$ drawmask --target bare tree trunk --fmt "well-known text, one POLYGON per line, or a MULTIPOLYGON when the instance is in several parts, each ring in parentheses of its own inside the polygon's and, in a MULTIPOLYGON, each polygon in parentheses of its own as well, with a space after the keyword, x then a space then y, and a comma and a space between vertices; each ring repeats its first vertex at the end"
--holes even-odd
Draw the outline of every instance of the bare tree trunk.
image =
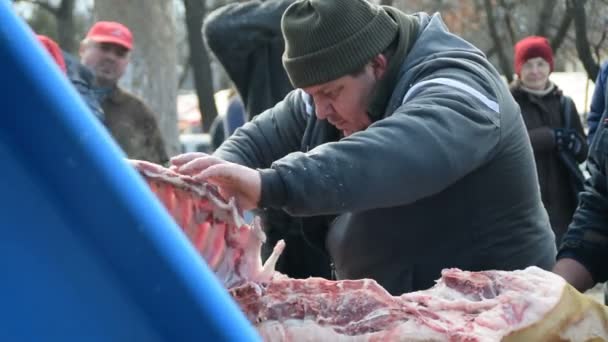
POLYGON ((201 122, 203 131, 208 132, 214 120, 217 116, 217 109, 215 105, 209 55, 205 46, 201 32, 203 20, 206 14, 206 0, 183 0, 185 7, 186 21, 190 58, 190 64, 193 70, 195 86, 202 118, 201 122))
POLYGON ((550 24, 551 24, 554 10, 557 5, 557 0, 544 0, 541 9, 538 22, 537 24, 536 35, 548 37, 550 24))
POLYGON ((582 0, 568 0, 568 10, 573 12, 576 37, 576 48, 579 58, 583 65, 590 79, 596 79, 600 67, 593 57, 587 34, 586 22, 587 23, 585 10, 584 6, 586 1, 582 0))
POLYGON ((62 0, 59 7, 57 9, 56 14, 58 33, 58 43, 63 49, 72 53, 76 53, 75 31, 74 18, 74 14, 75 0, 62 0))
POLYGON ((566 11, 563 16, 555 36, 551 39, 550 43, 552 48, 555 53, 562 44, 566 37, 568 31, 573 20, 574 16, 572 11, 566 11))
POLYGON ((505 24, 510 41, 511 45, 515 45, 515 44, 518 40, 518 39, 513 26, 513 21, 511 17, 511 14, 512 6, 508 6, 504 0, 500 0, 500 4, 502 8, 503 8, 505 13, 504 18, 505 24))
POLYGON ((490 33, 491 38, 493 41, 501 69, 502 69, 504 75, 509 83, 513 80, 513 70, 501 43, 501 38, 498 33, 495 19, 493 11, 493 6, 490 0, 484 0, 486 14, 488 26, 490 33))
POLYGON ((172 0, 158 0, 154 1, 144 0, 104 0, 95 2, 94 13, 96 20, 109 20, 121 22, 131 29, 134 37, 134 48, 130 68, 121 81, 122 85, 142 98, 154 112, 169 155, 175 155, 180 152, 177 124, 177 110, 176 106, 177 92, 177 60, 174 15, 172 0))
POLYGON ((28 2, 35 5, 51 14, 56 21, 57 33, 57 42, 61 48, 75 54, 76 52, 74 13, 75 0, 62 0, 59 5, 59 7, 54 7, 49 1, 27 0, 15 0, 15 2, 28 2))

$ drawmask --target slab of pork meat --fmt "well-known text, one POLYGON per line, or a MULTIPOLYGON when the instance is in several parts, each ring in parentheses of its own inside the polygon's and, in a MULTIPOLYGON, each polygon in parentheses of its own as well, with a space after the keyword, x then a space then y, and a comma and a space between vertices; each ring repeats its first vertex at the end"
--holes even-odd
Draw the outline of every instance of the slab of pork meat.
POLYGON ((469 272, 456 269, 445 269, 435 286, 428 290, 392 296, 371 279, 332 281, 321 278, 291 279, 274 271, 276 261, 285 246, 280 242, 271 256, 263 266, 260 253, 265 236, 258 222, 252 226, 245 224, 233 202, 224 200, 213 186, 200 183, 155 164, 138 161, 132 161, 154 192, 172 215, 176 221, 266 341, 534 341, 608 341, 608 314, 606 308, 590 300, 573 289, 559 276, 534 267, 512 272, 500 271, 469 272))

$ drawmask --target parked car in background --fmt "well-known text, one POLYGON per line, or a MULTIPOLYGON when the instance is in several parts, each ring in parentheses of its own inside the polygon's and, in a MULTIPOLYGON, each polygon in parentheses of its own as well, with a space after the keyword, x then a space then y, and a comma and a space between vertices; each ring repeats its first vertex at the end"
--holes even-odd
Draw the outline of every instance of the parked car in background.
POLYGON ((193 152, 213 153, 213 148, 210 135, 206 133, 186 133, 180 135, 180 139, 181 153, 193 152))

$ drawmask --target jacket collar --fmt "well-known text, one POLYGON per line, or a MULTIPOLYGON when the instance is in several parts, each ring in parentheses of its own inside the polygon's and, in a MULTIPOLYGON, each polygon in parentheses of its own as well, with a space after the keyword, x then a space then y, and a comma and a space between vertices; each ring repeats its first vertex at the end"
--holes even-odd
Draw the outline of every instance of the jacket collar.
POLYGON ((405 14, 390 7, 383 7, 387 12, 399 25, 399 31, 395 41, 390 45, 395 45, 393 55, 390 59, 385 76, 378 84, 372 95, 372 100, 368 108, 368 112, 372 121, 376 121, 384 117, 387 104, 392 94, 396 84, 401 66, 409 51, 413 45, 418 34, 420 24, 417 17, 405 14))
POLYGON ((124 90, 117 85, 113 86, 115 87, 102 89, 102 91, 107 91, 106 100, 114 104, 118 105, 123 103, 127 101, 128 100, 128 96, 124 90))

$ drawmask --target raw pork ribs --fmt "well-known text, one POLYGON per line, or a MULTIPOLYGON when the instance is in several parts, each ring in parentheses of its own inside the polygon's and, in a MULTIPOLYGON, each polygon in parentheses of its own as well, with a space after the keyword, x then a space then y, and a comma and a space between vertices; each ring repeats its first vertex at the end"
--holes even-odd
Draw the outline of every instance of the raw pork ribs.
POLYGON ((569 286, 561 277, 534 267, 512 272, 500 271, 470 272, 446 268, 435 286, 428 290, 408 293, 394 298, 372 279, 334 281, 318 278, 292 279, 273 271, 276 261, 285 246, 281 241, 263 266, 260 253, 265 237, 259 223, 250 226, 244 223, 233 202, 224 200, 212 186, 198 183, 189 178, 157 165, 139 161, 131 161, 201 254, 266 341, 534 341, 608 341, 608 313, 605 307, 592 301, 569 286))

